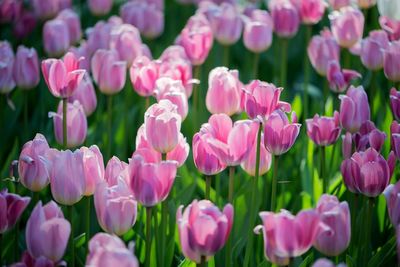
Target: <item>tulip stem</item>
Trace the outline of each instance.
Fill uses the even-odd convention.
[[[108,134],[107,151],[107,157],[108,159],[111,158],[111,154],[112,136],[112,106],[113,102],[112,95],[110,95],[107,97],[108,103],[107,102],[108,116]]]
[[[365,225],[366,227],[364,233],[365,231],[365,239],[364,246],[365,244],[364,256],[364,266],[367,266],[369,258],[369,247],[371,234],[372,228],[371,230],[372,220],[372,215],[374,203],[374,199],[372,198],[367,198],[367,204],[366,217],[366,221]]]
[[[251,197],[250,212],[248,232],[248,238],[246,248],[244,261],[244,265],[245,267],[249,266],[250,256],[251,253],[253,253],[253,227],[255,219],[255,211],[259,209],[256,206],[256,197],[258,193],[257,190],[258,192],[257,184],[259,175],[260,155],[261,137],[262,127],[262,123],[260,122],[257,136],[256,157],[255,175],[253,178]]]
[[[68,207],[67,205],[68,212],[68,216],[70,223],[71,227],[71,231],[69,245],[70,253],[71,259],[70,257],[70,262],[69,266],[75,267],[75,257],[74,240],[74,236],[73,211],[73,207],[74,206],[70,205]]]
[[[206,182],[205,195],[205,199],[210,200],[210,192],[211,184],[212,176],[206,175],[205,178]]]
[[[306,25],[305,34],[305,47],[306,51],[304,53],[304,93],[303,97],[304,105],[304,116],[303,116],[306,120],[308,117],[308,102],[309,100],[308,91],[310,76],[310,65],[308,57],[307,48],[311,38],[312,34],[312,26],[310,25]]]
[[[276,195],[277,189],[278,171],[278,165],[279,157],[278,155],[274,155],[273,171],[272,184],[271,200],[271,204],[270,211],[273,212],[275,211],[276,207]]]
[[[323,86],[323,98],[321,102],[322,104],[322,114],[326,113],[325,112],[325,106],[328,96],[329,91],[329,87],[328,80],[326,79],[324,79]]]
[[[151,221],[152,211],[152,207],[146,207],[146,245],[145,250],[146,248],[145,255],[145,265],[146,267],[150,267],[151,253],[151,244],[152,240],[151,233]]]
[[[195,265],[197,266],[200,267],[207,267],[207,263],[206,258],[205,256],[201,256],[201,260],[199,264]]]
[[[325,171],[325,146],[321,146],[320,153],[320,165],[321,163],[320,170],[320,177],[323,181],[323,193],[328,193],[328,180]]]
[[[229,68],[229,59],[230,47],[227,45],[223,45],[223,66],[224,66],[228,68]]]
[[[67,98],[65,98],[62,100],[63,104],[63,148],[66,149],[67,147],[67,102]]]
[[[193,103],[192,101],[194,111],[195,111],[197,115],[198,112],[198,102],[200,86],[201,85],[195,84],[193,86]],[[193,72],[194,78],[200,80],[201,68],[200,64],[199,66],[194,66]]]
[[[259,59],[260,55],[259,53],[254,53],[253,70],[253,77],[251,78],[255,79],[259,78],[258,77]]]
[[[166,225],[167,227],[167,221],[168,203],[168,199],[167,199],[163,201],[161,205],[161,230],[159,234],[161,235],[161,245],[160,243],[161,249],[161,256],[160,254],[161,263],[158,264],[161,266],[165,266],[164,259],[165,261],[165,251],[166,247],[165,243],[167,234]]]
[[[234,194],[234,182],[235,168],[234,166],[230,166],[229,169],[229,187],[228,198],[228,202],[232,204],[233,206]]]
[[[24,104],[23,102],[24,108],[24,115],[23,119],[24,127],[24,140],[28,140],[29,138],[28,121],[28,102],[29,104],[28,97],[28,92],[30,91],[24,91]]]
[[[281,87],[286,88],[287,70],[287,54],[288,44],[288,40],[284,38],[282,38],[281,41],[281,78],[280,76]]]
[[[150,97],[146,97],[145,100],[145,111],[149,108],[150,104]]]
[[[87,196],[86,199],[86,233],[86,239],[85,246],[86,254],[84,255],[88,255],[88,247],[90,236],[90,207],[91,209],[90,200],[91,202],[90,196]]]

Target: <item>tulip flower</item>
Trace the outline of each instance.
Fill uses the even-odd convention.
[[[97,16],[100,16],[108,14],[111,10],[113,4],[113,0],[89,0],[88,3],[89,9],[91,13]]]
[[[325,76],[328,72],[329,61],[339,61],[340,53],[340,49],[338,45],[333,37],[331,32],[327,29],[324,29],[320,35],[313,36],[308,46],[307,50],[309,59],[312,65],[319,75]]]
[[[314,210],[305,210],[301,211],[295,216],[288,211],[283,210],[279,213],[275,214],[271,212],[260,212],[260,216],[262,220],[262,225],[259,225],[254,228],[254,232],[257,234],[263,233],[264,239],[264,253],[268,260],[279,265],[288,265],[290,258],[300,256],[309,250],[318,235],[329,230],[327,226],[321,222],[318,213]]]
[[[253,10],[250,16],[245,22],[243,35],[243,39],[245,47],[249,50],[255,53],[260,53],[266,50],[271,46],[272,42],[273,23],[270,15],[267,11],[257,10]]]
[[[240,110],[240,100],[242,85],[239,79],[239,75],[237,70],[230,70],[225,67],[217,67],[212,70],[209,74],[209,78],[208,83],[209,85],[206,97],[206,105],[209,112],[213,114],[224,113],[230,116],[236,113]]]
[[[379,12],[382,16],[386,16],[394,20],[400,20],[400,4],[398,1],[382,0],[377,0],[377,3]]]
[[[68,220],[64,219],[64,216],[59,206],[53,201],[48,202],[47,204],[43,206],[41,201],[39,201],[33,210],[29,219],[28,220],[26,228],[26,238],[27,248],[29,252],[34,258],[38,258],[42,256],[55,262],[57,262],[62,259],[66,248],[71,231],[71,226]]]
[[[243,159],[240,166],[246,173],[252,176],[256,176],[256,160],[257,156],[256,154],[257,142],[255,141],[252,146],[249,150],[247,154]],[[265,147],[263,134],[261,135],[260,154],[259,175],[260,177],[264,174],[270,169],[271,165],[272,157],[270,153]],[[256,140],[256,136],[252,137]]]
[[[68,103],[67,106],[67,142],[66,144],[68,148],[72,148],[81,145],[85,141],[87,133],[87,119],[82,106],[77,100],[72,103]],[[60,102],[57,113],[58,114],[50,113],[50,116],[52,116],[54,125],[54,131],[56,140],[59,144],[63,144],[64,139],[63,134],[63,118],[64,120],[62,103]]]
[[[139,32],[134,26],[127,24],[123,24],[115,27],[113,29],[110,36],[110,48],[115,50],[118,54],[121,61],[125,61],[127,68],[131,66],[136,57],[143,55],[142,43]]]
[[[399,53],[400,45],[400,41],[395,41],[390,43],[389,47],[385,50],[384,49],[383,65],[384,73],[387,78],[392,81],[396,82],[400,81],[400,51]]]
[[[353,79],[357,78],[361,78],[361,74],[353,70],[344,69],[342,70],[340,66],[338,61],[334,60],[336,61],[330,61],[328,64],[328,70],[327,77],[330,87],[331,90],[338,93],[343,92],[347,89]]]
[[[335,10],[339,10],[343,7],[350,6],[351,4],[351,0],[328,0],[330,6]]]
[[[400,203],[400,183],[398,182],[395,184],[391,184],[385,189],[383,193],[386,199],[387,207],[389,216],[391,221],[394,226],[398,226],[400,222],[400,211],[399,207]]]
[[[65,9],[59,13],[57,17],[57,19],[64,21],[67,26],[70,45],[72,45],[76,43],[78,43],[82,36],[82,32],[81,27],[80,18],[77,13],[76,13],[71,9]]]
[[[342,150],[343,158],[346,159],[350,158],[352,154],[353,149],[352,134],[348,132],[347,131],[345,135],[342,135]]]
[[[14,0],[5,0],[0,3],[0,23],[9,23],[13,22],[18,19],[21,15],[23,9],[22,8],[22,2]]]
[[[22,89],[31,89],[37,86],[40,80],[38,56],[36,50],[33,48],[27,48],[21,45],[18,48],[15,59],[13,69],[14,80],[15,80],[17,86]]]
[[[376,4],[377,2],[377,0],[357,0],[357,2],[358,6],[362,9],[366,9],[370,8]]]
[[[95,110],[97,106],[97,99],[95,90],[91,79],[88,73],[86,73],[83,78],[79,85],[78,85],[76,90],[67,100],[71,103],[75,103],[73,102],[78,101],[82,106],[86,116],[90,116]]]
[[[371,70],[380,70],[383,66],[384,52],[389,46],[389,42],[388,35],[382,30],[378,30],[370,32],[368,37],[362,41],[361,46],[361,60],[364,66]]]
[[[94,196],[94,200],[96,212],[99,224],[104,231],[121,236],[131,229],[136,220],[137,210],[137,202],[135,201],[129,188],[122,178],[119,178],[117,185],[108,185],[106,181],[97,185]]]
[[[300,16],[299,12],[295,6],[288,0],[271,0],[268,4],[268,9],[270,10],[273,22],[275,32],[279,37],[284,38],[290,38],[294,36],[297,32],[300,25]]]
[[[211,27],[213,31],[214,36],[218,42],[224,45],[232,45],[238,41],[240,37],[242,32],[243,24],[238,8],[234,5],[227,2],[223,2],[213,13],[209,19]]]
[[[307,134],[314,143],[319,146],[328,146],[334,144],[337,140],[340,134],[341,130],[339,123],[339,113],[335,110],[333,117],[320,116],[317,114],[311,119],[306,119],[307,130]]]
[[[7,189],[0,190],[0,236],[4,233],[13,228],[25,209],[28,205],[30,201],[30,197],[22,197],[16,194],[8,193]]]
[[[155,83],[159,76],[158,72],[159,68],[158,62],[150,60],[147,56],[138,56],[134,61],[130,69],[130,79],[132,83],[134,90],[140,95],[146,97],[153,95],[155,87]]]
[[[396,120],[400,121],[400,92],[399,92],[394,88],[393,87],[390,91],[390,105],[393,115]]]
[[[87,32],[87,43],[90,54],[94,54],[97,50],[102,49],[106,50],[110,48],[110,44],[111,34],[114,28],[122,24],[122,20],[119,17],[113,16],[106,21],[100,21],[95,24],[93,28],[89,28],[86,32]]]
[[[44,161],[42,160],[49,148],[47,141],[44,136],[40,134],[36,134],[34,139],[25,143],[19,156],[18,169],[20,180],[23,186],[34,192],[37,192],[41,190],[49,184],[49,175]]]
[[[340,46],[346,48],[350,48],[354,45],[361,40],[363,34],[364,26],[364,18],[363,13],[359,10],[355,8],[349,6],[340,9],[340,11],[335,11],[330,15],[331,29],[334,37]]]
[[[1,41],[0,44],[0,56],[1,54],[0,61],[0,93],[5,94],[9,93],[13,90],[15,86],[15,82],[13,76],[14,54],[11,46],[9,42],[7,41]]]
[[[100,267],[113,266],[120,266],[139,267],[139,263],[133,252],[128,249],[125,245],[123,241],[116,236],[104,233],[98,233],[89,241],[89,253],[86,259],[86,266],[96,266]]]
[[[211,202],[207,200],[194,201],[183,211],[183,205],[180,206],[177,212],[177,221],[179,233],[179,237],[182,251],[184,256],[197,263],[201,263],[204,257],[206,261],[222,248],[227,240],[231,231],[233,220],[233,208],[231,204],[227,204],[224,208],[222,212]]]
[[[291,1],[297,8],[299,12],[302,22],[307,25],[312,25],[316,24],[321,20],[323,16],[325,11],[326,3],[322,0],[291,0]]]
[[[43,20],[45,20],[53,17],[59,12],[60,8],[60,1],[58,0],[32,0],[31,3],[36,16]]]
[[[379,19],[379,23],[381,27],[388,35],[390,41],[394,41],[399,39],[400,37],[400,21],[391,19],[387,17],[383,16],[380,16]]]
[[[25,251],[22,256],[21,259],[21,261],[10,266],[15,267],[26,267],[30,266],[39,267],[55,267],[57,263],[55,263],[51,260],[43,256],[39,256],[38,258],[34,258],[28,251]]]
[[[341,170],[345,184],[348,190],[354,193],[360,193],[368,197],[375,197],[381,194],[388,184],[392,175],[396,159],[394,154],[392,151],[386,161],[374,148],[370,148],[363,152],[357,152],[353,154],[351,158],[343,161],[341,165]]]
[[[347,202],[339,202],[336,196],[325,194],[319,198],[316,210],[319,214],[321,221],[331,228],[331,231],[327,232],[322,232],[317,235],[313,246],[319,251],[329,256],[338,256],[347,248],[350,242],[351,231],[350,212],[349,207]]]
[[[94,80],[98,86],[100,91],[105,94],[112,95],[117,93],[122,90],[125,84],[126,76],[126,61],[120,61],[117,52],[114,50],[106,50],[100,49],[95,52],[92,58],[91,63],[91,69]]]
[[[80,150],[83,154],[83,165],[85,176],[85,180],[86,186],[84,195],[87,196],[93,195],[98,184],[104,181],[104,175],[105,171],[104,166],[103,157],[97,145],[93,145],[88,148],[86,147],[81,147]]]
[[[47,21],[44,25],[43,30],[43,43],[44,49],[47,54],[51,56],[58,57],[62,56],[68,49],[71,43],[69,35],[69,31],[68,26],[66,22],[60,19],[55,19]]]
[[[339,98],[341,99],[340,110],[340,123],[343,128],[349,132],[354,133],[358,131],[364,122],[370,119],[370,109],[367,95],[362,86],[356,87],[350,86],[350,87],[345,95],[340,95]]]
[[[361,126],[359,132],[353,134],[353,139],[354,139],[356,151],[364,151],[368,148],[371,147],[380,152],[380,151],[383,146],[386,136],[385,132],[383,132],[376,128],[374,123],[370,121],[365,121]]]
[[[318,260],[313,263],[312,267],[336,267],[336,265],[331,261],[329,259],[323,258],[319,258]],[[346,265],[342,263],[341,263],[337,265],[337,267],[345,267]]]
[[[118,184],[119,177],[120,177],[128,184],[129,184],[129,180],[128,165],[126,162],[122,161],[115,156],[113,156],[107,163],[105,170],[104,177],[105,181],[107,182],[109,186],[114,186]]]

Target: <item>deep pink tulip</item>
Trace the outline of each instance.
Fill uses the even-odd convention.
[[[57,267],[57,263],[55,263],[51,260],[43,256],[39,256],[38,258],[34,258],[28,251],[25,251],[22,256],[21,259],[21,261],[17,263],[15,263],[10,267]]]
[[[265,256],[271,261],[280,265],[288,265],[290,258],[300,256],[310,249],[317,235],[330,229],[320,221],[319,214],[314,210],[302,210],[295,216],[288,211],[282,209],[281,212],[275,214],[271,212],[260,212],[260,216],[262,220],[262,225],[259,225],[254,228],[254,232],[257,234],[263,233],[264,239],[264,246]]]
[[[384,16],[380,16],[379,19],[379,23],[381,27],[388,35],[390,40],[392,41],[399,40],[400,38],[400,21],[394,20]]]
[[[156,82],[156,87],[154,92],[157,100],[159,102],[164,99],[169,100],[173,104],[177,106],[177,112],[181,117],[182,121],[185,119],[188,113],[188,101],[185,88],[180,80],[176,80],[166,77],[162,77],[164,78],[159,78]]]
[[[370,109],[368,101],[368,97],[362,86],[356,87],[350,86],[350,87],[345,95],[340,95],[339,98],[341,99],[340,110],[340,123],[343,128],[347,131],[354,133],[358,131],[364,122],[370,119]]]
[[[64,20],[58,19],[48,20],[44,25],[43,30],[43,42],[44,50],[49,56],[58,57],[62,56],[68,49],[70,45],[70,41],[68,24]]]
[[[126,76],[126,61],[120,61],[117,52],[114,50],[108,50],[98,49],[95,53],[91,61],[91,69],[94,80],[98,86],[101,92],[108,95],[116,94],[122,90],[125,84]]]
[[[380,152],[380,151],[384,144],[384,142],[386,138],[386,133],[381,131],[375,127],[375,124],[371,121],[368,120],[363,123],[357,133],[353,134],[353,138],[355,145],[356,152],[357,151],[364,151],[368,148],[371,147]]]
[[[206,18],[202,14],[198,14],[191,17],[186,25],[180,34],[178,43],[184,48],[187,55],[192,64],[196,66],[203,64],[209,53],[212,47],[213,43],[213,35],[212,30]]]
[[[339,113],[335,110],[333,117],[321,116],[317,114],[311,119],[306,119],[307,130],[307,134],[312,141],[317,145],[322,146],[328,146],[334,144],[337,140],[340,134],[341,130],[339,123]]]
[[[113,156],[107,163],[105,171],[104,178],[107,181],[108,185],[113,186],[118,184],[118,180],[120,176],[127,184],[129,184],[129,180],[128,165],[126,162],[122,161],[115,156]]]
[[[15,82],[13,76],[14,54],[11,46],[9,42],[7,41],[1,41],[0,44],[0,93],[5,94],[9,93],[13,90],[15,86]]]
[[[146,136],[148,141],[155,150],[161,153],[167,153],[171,151],[175,148],[178,143],[181,124],[182,118],[177,112],[177,106],[167,99],[164,99],[149,107],[145,114],[145,122]]]
[[[97,145],[93,145],[89,147],[81,147],[80,150],[83,154],[83,165],[85,176],[85,183],[86,183],[84,196],[88,196],[93,195],[95,191],[97,185],[103,181],[104,181],[104,175],[105,171],[104,166],[103,157]]]
[[[225,67],[216,67],[209,73],[208,84],[208,89],[206,97],[206,105],[209,112],[213,114],[224,113],[230,116],[236,113],[240,110],[240,99],[242,88],[243,86],[239,80],[239,75],[237,70],[230,70]]]
[[[78,86],[76,90],[68,99],[69,103],[74,103],[75,101],[79,101],[79,102],[82,106],[86,116],[90,116],[95,110],[97,106],[97,99],[95,90],[91,79],[88,73],[86,73]]]
[[[340,9],[340,11],[336,11],[330,15],[331,29],[334,37],[340,46],[345,48],[349,48],[351,47],[361,40],[363,34],[364,26],[364,18],[363,13],[359,10],[355,8],[349,6]]]
[[[400,41],[395,41],[390,43],[389,47],[385,50],[384,51],[384,55],[383,66],[384,72],[386,77],[391,81],[397,82],[400,81]]]
[[[246,173],[252,176],[255,176],[256,170],[256,153],[257,141],[253,142],[253,143],[246,156],[243,158],[240,166]],[[270,153],[266,148],[264,142],[264,137],[262,133],[261,138],[260,154],[259,175],[261,176],[267,172],[270,168],[271,167],[272,157]],[[256,140],[257,136],[256,132],[253,138]]]
[[[83,144],[86,138],[88,125],[87,124],[87,119],[84,110],[82,106],[77,100],[72,103],[67,103],[67,148],[73,148]],[[58,108],[57,114],[51,113],[50,116],[52,116],[54,125],[54,131],[56,140],[60,145],[63,144],[64,137],[63,134],[63,105],[60,101]]]
[[[393,115],[396,120],[400,121],[400,92],[398,91],[394,88],[393,87],[390,91],[390,104]]]
[[[386,199],[387,207],[389,216],[391,221],[394,226],[398,226],[400,222],[400,182],[395,183],[397,184],[391,184],[385,189],[383,193]]]
[[[27,48],[22,45],[18,47],[14,63],[13,70],[14,79],[18,88],[25,89],[31,89],[37,86],[39,82],[40,78],[39,69],[39,63],[37,54],[35,48]]]
[[[261,10],[253,10],[250,17],[246,18],[244,27],[243,38],[244,44],[247,49],[255,53],[260,53],[266,50],[271,46],[273,37],[272,35],[273,31],[273,24],[272,19],[270,15],[267,11]]]
[[[300,16],[299,12],[295,6],[288,0],[271,0],[268,4],[268,9],[270,10],[273,22],[275,32],[279,37],[284,38],[290,38],[297,34],[300,24]]]
[[[328,0],[330,6],[335,10],[339,10],[344,7],[352,5],[351,4],[351,0]]]
[[[60,0],[33,0],[29,2],[31,2],[35,15],[42,20],[46,20],[55,16],[56,16],[60,9]]]
[[[225,2],[218,6],[209,18],[210,23],[215,39],[220,43],[224,45],[231,45],[237,42],[242,34],[243,24],[241,16],[237,6],[226,2]]]
[[[333,60],[334,61],[340,61],[340,49],[338,45],[333,37],[331,33],[328,29],[324,29],[320,35],[313,36],[308,46],[307,50],[309,59],[312,65],[317,72],[322,76],[326,76],[328,70],[329,62]]]
[[[90,266],[105,267],[112,266],[139,267],[139,263],[133,252],[126,247],[123,241],[116,236],[104,233],[98,233],[89,241],[89,252],[86,259],[86,266]]]
[[[332,231],[322,232],[317,235],[313,246],[319,251],[328,256],[338,256],[348,247],[351,237],[351,223],[349,207],[347,201],[339,202],[336,196],[325,194],[319,198],[316,210],[319,213],[321,221],[331,228]]]
[[[71,231],[70,222],[64,218],[61,208],[53,201],[48,202],[47,204],[43,206],[41,201],[39,201],[33,210],[27,223],[25,236],[28,252],[35,258],[39,258],[42,256],[55,262],[58,262],[63,257]]]
[[[284,102],[280,101],[280,95],[283,88],[278,88],[274,85],[269,83],[258,80],[253,80],[245,87],[244,102],[244,108],[248,116],[252,119],[256,118],[258,116],[264,117],[268,117],[271,113],[277,109],[281,109],[286,112],[289,112],[291,108],[289,103]]]
[[[340,93],[346,91],[352,80],[356,79],[357,78],[361,78],[361,74],[353,70],[343,69],[341,69],[341,67],[338,61],[334,60],[335,61],[330,61],[328,64],[328,68],[327,79],[329,83],[330,88],[333,92]]]
[[[50,149],[46,156],[47,166],[50,177],[51,192],[54,200],[63,205],[72,205],[78,202],[83,196],[86,190],[85,173],[83,159],[84,153],[78,150],[73,152],[69,150],[63,151],[59,151],[55,149]]]
[[[85,41],[81,41],[79,45],[80,46],[73,46],[69,48],[68,52],[70,52],[74,54],[76,58],[79,58],[79,68],[82,69],[86,70],[89,74],[90,72],[90,64],[91,54],[88,43]]]
[[[291,0],[292,3],[296,6],[299,11],[301,20],[304,24],[311,25],[317,24],[322,18],[324,14],[326,6],[326,4],[324,0]]]
[[[264,143],[267,149],[271,154],[276,155],[280,155],[286,153],[293,145],[299,134],[300,130],[301,124],[297,123],[297,117],[294,111],[292,114],[292,122],[290,123],[288,119],[286,114],[280,110],[276,110],[268,117],[264,126]]]
[[[177,220],[180,242],[182,251],[185,256],[196,263],[200,263],[203,256],[207,260],[214,255],[223,247],[229,237],[232,228],[234,211],[232,204],[227,204],[221,213],[218,207],[208,200],[195,200],[183,211],[183,205],[180,206],[177,212]]]
[[[381,194],[388,184],[392,175],[396,159],[394,154],[392,151],[386,161],[374,148],[370,148],[363,152],[357,152],[353,154],[351,158],[343,161],[341,165],[341,170],[345,184],[348,190],[354,193],[360,193],[368,197],[375,197]]]
[[[389,42],[388,35],[382,30],[376,30],[370,32],[368,37],[362,41],[361,46],[361,60],[364,66],[371,70],[378,70],[383,67],[383,63],[384,53],[383,51],[389,47]]]
[[[176,176],[177,166],[177,161],[163,161],[159,163],[149,163],[139,154],[134,154],[129,162],[130,185],[134,198],[141,204],[146,207],[152,207],[165,200],[168,196]]]
[[[134,60],[132,65],[130,69],[130,79],[132,83],[134,90],[140,95],[146,97],[150,96],[154,94],[154,90],[156,86],[156,81],[159,77],[159,62],[152,60],[147,57],[143,55],[144,56],[139,56]]]
[[[7,189],[0,190],[0,234],[2,234],[14,227],[14,226],[21,215],[30,202],[30,197],[22,197],[16,194],[8,193]]]
[[[113,4],[113,0],[89,0],[88,3],[89,9],[91,13],[97,16],[100,16],[108,14],[111,10]]]
[[[37,192],[41,190],[49,184],[49,175],[45,164],[42,159],[46,154],[47,150],[49,150],[49,146],[44,136],[40,134],[36,134],[34,139],[25,143],[20,154],[19,159],[18,166],[18,170],[20,181],[25,187],[34,192]]]
[[[0,23],[10,23],[14,22],[20,17],[22,12],[23,12],[23,2],[19,0],[4,0],[0,2]]]
[[[391,148],[394,152],[398,160],[399,159],[400,161],[400,125],[397,121],[393,121],[390,128],[391,140]]]
[[[143,54],[142,42],[141,40],[139,31],[133,26],[128,24],[122,24],[114,27],[111,33],[110,46],[111,49],[115,49],[119,56],[119,60],[126,61],[127,67],[130,67],[135,59],[139,56]]]
[[[136,220],[137,210],[137,203],[134,199],[132,194],[128,186],[122,178],[119,178],[116,185],[108,185],[107,182],[103,182],[98,185],[94,194],[94,203],[98,221],[102,229],[107,232],[113,234],[120,236],[124,234],[132,228]]]
[[[351,157],[353,152],[353,148],[352,135],[350,132],[346,132],[346,134],[344,135],[342,135],[342,154],[344,159],[347,159]]]
[[[79,69],[79,62],[80,60],[76,58],[74,54],[68,52],[62,60],[58,59],[47,59],[43,61],[41,66],[43,75],[47,85],[50,91],[55,97],[62,98],[67,98],[71,96],[76,90],[83,78],[86,70]]]
[[[57,17],[57,19],[64,21],[68,28],[69,38],[70,45],[74,45],[72,44],[78,43],[82,36],[82,31],[81,27],[80,18],[76,12],[71,9],[65,9],[59,13]]]

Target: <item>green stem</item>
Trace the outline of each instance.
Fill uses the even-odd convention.
[[[224,66],[228,68],[229,68],[229,62],[230,46],[226,45],[223,45],[223,66]]]
[[[245,267],[249,266],[250,256],[251,253],[253,253],[253,238],[254,236],[253,231],[253,227],[255,219],[255,211],[257,210],[256,203],[256,196],[258,192],[257,183],[259,175],[260,155],[261,137],[262,127],[262,123],[260,123],[258,132],[257,136],[256,159],[256,164],[255,175],[253,178],[252,184],[251,201],[250,212],[248,232],[248,238],[246,248],[244,261],[244,265]]]
[[[28,94],[29,90],[23,92],[24,98],[24,115],[23,120],[24,126],[25,140],[28,140],[29,138],[28,121],[28,105],[29,103],[28,98]]]
[[[66,149],[67,147],[67,102],[67,98],[65,98],[61,101],[63,101],[63,148]]]
[[[232,204],[233,204],[234,196],[234,182],[235,168],[234,166],[230,166],[229,169],[229,185],[228,198],[228,202]]]
[[[40,200],[39,196],[40,192],[32,192],[33,195],[32,198],[33,196],[32,203],[34,207]]]
[[[270,211],[274,212],[276,208],[276,195],[277,189],[278,171],[278,166],[279,156],[277,155],[274,156],[273,171],[272,183],[271,202],[271,206]]]
[[[305,39],[305,47],[306,51],[304,53],[304,89],[303,93],[304,93],[303,97],[304,105],[304,116],[303,116],[306,120],[308,117],[308,111],[309,109],[308,104],[309,98],[308,94],[308,90],[310,78],[310,65],[307,50],[308,45],[310,41],[312,33],[312,26],[310,25],[306,25],[305,34],[306,34]]]
[[[145,100],[145,111],[149,108],[150,104],[150,97],[146,97]]]
[[[198,112],[198,102],[200,86],[198,84],[194,84],[193,87],[193,109],[194,109],[197,114]],[[200,78],[201,66],[194,66],[193,73],[194,74],[194,78],[200,80]]]
[[[234,166],[230,166],[229,169],[229,185],[228,198],[228,202],[234,205],[234,182],[235,168]],[[233,237],[229,236],[227,241],[226,250],[226,257],[225,266],[232,266],[232,260],[231,256],[232,252],[232,238]],[[231,228],[231,233],[233,233],[233,231]]]
[[[90,211],[91,207],[90,200],[91,202],[90,196],[87,196],[86,199],[86,232],[85,230],[86,236],[85,249],[86,251],[85,255],[88,255],[88,246],[91,235],[90,234]]]
[[[210,200],[210,194],[211,184],[212,176],[206,175],[205,178],[206,182],[205,195],[205,199]]]
[[[329,90],[329,86],[328,82],[326,78],[324,78],[323,87],[323,91],[322,108],[322,114],[326,113],[325,112],[325,105],[328,98]]]
[[[344,64],[343,68],[350,69],[351,69],[351,55],[347,48],[343,48],[342,50],[344,58]]]
[[[253,70],[253,77],[251,78],[256,79],[258,78],[258,73],[259,63],[260,53],[254,53]]]
[[[107,157],[108,159],[111,158],[111,154],[112,140],[113,140],[112,135],[112,106],[113,102],[112,95],[108,95],[107,98],[108,120],[108,128],[107,126],[108,131],[107,152]]]
[[[160,266],[165,266],[165,265],[164,261],[166,256],[165,253],[166,248],[167,224],[168,201],[168,199],[166,199],[166,200],[162,202],[161,213],[161,230],[159,234],[161,235],[161,261]]]
[[[325,172],[325,163],[326,159],[325,146],[321,146],[320,151],[320,165],[321,163],[320,170],[320,177],[323,181],[323,193],[328,193],[328,184],[329,182]]]
[[[198,265],[197,263],[196,266],[201,267],[207,267],[207,263],[206,258],[205,256],[201,256],[201,261]]]
[[[281,41],[281,61],[280,59],[281,64],[281,68],[280,79],[281,87],[286,88],[287,76],[287,54],[288,44],[288,40],[284,38],[282,38]]]
[[[365,234],[365,240],[364,244],[365,248],[364,253],[364,266],[367,266],[369,258],[369,245],[371,241],[371,234],[372,228],[371,230],[372,220],[372,215],[374,203],[374,199],[373,198],[368,198],[367,201],[367,203],[366,220],[364,232]]]
[[[152,207],[146,207],[146,234],[145,259],[145,265],[146,267],[150,267],[151,255],[151,244],[152,240],[151,233],[151,221],[152,211]]]
[[[75,267],[75,257],[74,238],[74,233],[73,214],[73,206],[71,205],[69,206],[67,206],[68,212],[68,216],[70,223],[71,227],[71,231],[69,243],[69,248],[71,259],[70,257],[70,262],[69,266]]]

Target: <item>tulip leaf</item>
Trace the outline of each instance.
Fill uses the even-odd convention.
[[[381,266],[390,266],[390,264],[388,265],[385,264],[389,257],[393,257],[396,252],[396,236],[394,235],[389,241],[380,248],[379,248],[377,253],[371,258],[368,264],[368,267]],[[396,265],[394,264],[394,262],[392,266]]]
[[[314,260],[314,253],[311,253],[300,263],[301,264],[296,266],[303,267],[311,266],[311,264]]]
[[[86,233],[83,233],[79,235],[74,238],[74,243],[76,248],[79,248],[85,244],[86,240]]]

